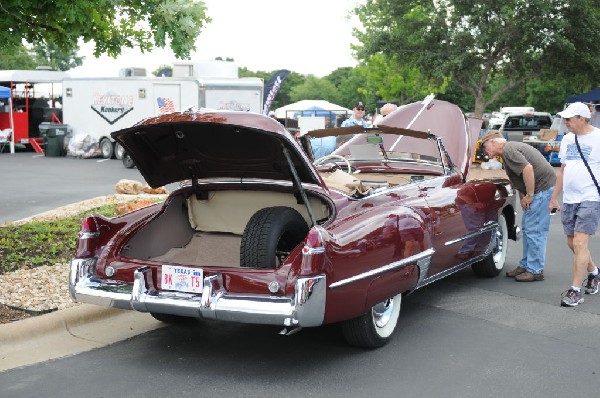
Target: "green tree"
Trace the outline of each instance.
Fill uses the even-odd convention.
[[[434,80],[429,81],[421,72],[419,68],[411,65],[402,63],[394,56],[388,56],[382,53],[370,54],[367,59],[358,66],[358,73],[364,77],[364,87],[360,89],[364,94],[371,93],[375,94],[378,99],[385,100],[390,100],[395,99],[401,104],[403,104],[420,100],[432,92],[443,92],[447,84],[447,79],[442,79],[440,85],[437,85]]]
[[[367,111],[373,112],[375,109],[375,104],[377,99],[375,95],[369,95],[368,89],[365,89],[364,78],[359,72],[357,68],[347,67],[342,67],[333,71],[324,78],[328,80],[336,86],[336,99],[330,102],[351,109],[354,103],[362,99]]]
[[[118,56],[124,48],[138,48],[144,52],[156,47],[164,48],[168,43],[177,58],[187,58],[195,47],[194,43],[202,28],[210,19],[205,13],[206,9],[203,2],[195,0],[56,0],[51,3],[44,0],[1,0],[0,5],[0,41],[4,46],[17,47],[24,40],[29,43],[40,43],[53,44],[66,53],[77,48],[79,38],[85,42],[95,42],[94,56],[105,54],[114,57]]]
[[[155,70],[151,72],[153,76],[158,76],[159,72],[163,71],[164,70],[168,70],[170,71],[170,75],[168,76],[173,76],[173,67],[172,65],[162,64]]]
[[[26,69],[24,70],[33,69],[37,66],[34,58],[24,45],[20,44],[12,47],[0,46],[0,70]]]
[[[358,59],[365,60],[372,54],[385,53],[408,65],[416,66],[428,79],[437,79],[439,85],[446,77],[473,97],[475,115],[481,115],[484,109],[512,88],[522,86],[531,79],[555,77],[570,80],[575,75],[583,75],[597,83],[600,70],[600,53],[597,46],[600,41],[600,8],[595,0],[498,0],[486,2],[471,0],[402,1],[386,0],[369,0],[355,9],[364,27],[364,31],[354,30],[361,45],[355,46]],[[492,84],[502,79],[505,84]]]
[[[306,76],[303,75],[292,71],[291,70],[276,96],[271,107],[272,110],[276,109],[294,102],[291,98],[291,93],[294,87],[301,84],[306,80]],[[265,83],[269,80],[276,71],[252,71],[244,67],[239,67],[239,77],[257,77],[262,78]]]
[[[292,88],[291,97],[292,102],[303,100],[324,100],[332,102],[336,100],[337,95],[335,86],[328,80],[324,78],[320,78],[309,74],[303,83]]]
[[[41,42],[33,45],[32,51],[37,61],[38,65],[46,65],[51,67],[56,70],[60,70],[65,71],[76,67],[82,65],[83,61],[85,57],[78,56],[77,54],[79,47],[68,51],[62,50],[53,43],[47,43]]]

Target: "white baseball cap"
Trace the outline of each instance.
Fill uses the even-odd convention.
[[[589,119],[591,118],[591,113],[588,106],[581,102],[576,102],[571,104],[564,110],[557,114],[563,118],[571,118],[575,116],[580,116]]]

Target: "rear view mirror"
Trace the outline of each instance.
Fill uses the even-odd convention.
[[[383,139],[381,136],[377,135],[372,135],[374,136],[367,136],[367,143],[374,144],[381,144],[383,143]]]

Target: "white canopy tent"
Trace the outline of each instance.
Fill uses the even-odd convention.
[[[303,100],[275,109],[275,118],[292,118],[295,112],[299,112],[307,110],[314,110],[317,108],[327,111],[332,111],[338,114],[351,114],[352,110],[343,107],[324,100]]]

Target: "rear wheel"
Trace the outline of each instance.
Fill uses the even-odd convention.
[[[500,214],[498,221],[498,228],[494,237],[493,247],[489,255],[479,262],[472,264],[472,269],[476,275],[484,277],[494,277],[500,274],[504,266],[506,259],[506,253],[508,241],[508,233],[507,224],[504,216]]]
[[[350,345],[366,348],[377,348],[387,344],[395,330],[399,317],[402,298],[402,294],[398,294],[374,306],[366,313],[361,316],[342,322],[342,328],[343,334],[346,340]]]
[[[246,226],[242,236],[240,250],[240,263],[242,267],[257,268],[267,268],[276,269],[289,254],[306,236],[308,232],[308,227],[303,217],[294,209],[287,207],[269,207],[260,210],[251,217]]]
[[[114,153],[114,148],[113,144],[109,139],[105,138],[101,140],[99,145],[102,156],[105,159],[110,159],[113,157]]]
[[[114,147],[115,149],[115,158],[119,160],[122,160],[124,156],[124,149],[119,143],[115,143]]]

